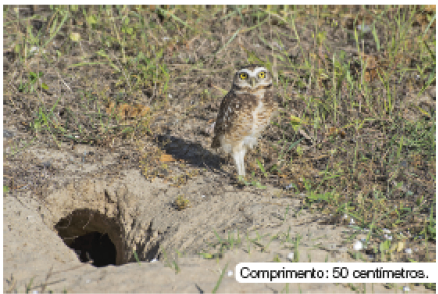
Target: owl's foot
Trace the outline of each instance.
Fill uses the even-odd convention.
[[[240,187],[248,186],[250,182],[248,181],[250,180],[248,176],[246,175],[236,175],[235,179],[236,179],[235,185],[236,184]]]

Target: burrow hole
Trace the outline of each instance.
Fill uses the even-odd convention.
[[[59,220],[55,227],[60,237],[68,247],[74,250],[80,261],[85,263],[89,263],[97,267],[102,267],[110,265],[120,265],[126,263],[124,260],[124,243],[122,239],[122,231],[120,225],[114,220],[98,212],[85,209],[79,209],[74,211],[67,216]]]

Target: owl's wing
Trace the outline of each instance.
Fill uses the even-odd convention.
[[[253,119],[253,112],[257,106],[257,100],[255,96],[248,94],[237,94],[233,91],[230,91],[224,98],[221,103],[215,125],[213,141],[211,147],[216,148],[220,147],[219,136],[226,134],[232,134],[237,140],[246,136],[249,135],[252,129]]]

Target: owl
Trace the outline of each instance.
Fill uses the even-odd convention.
[[[232,89],[228,93],[222,100],[214,127],[214,137],[211,146],[213,148],[222,147],[225,153],[232,155],[239,176],[245,176],[245,171],[244,158],[247,150],[256,146],[258,138],[269,123],[272,115],[277,109],[277,103],[274,99],[274,91],[271,73],[264,67],[260,65],[248,65],[237,71],[233,79]]]

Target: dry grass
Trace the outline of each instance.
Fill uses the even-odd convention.
[[[401,260],[434,261],[436,238],[436,115],[435,111],[436,57],[436,12],[434,6],[210,6],[166,6],[162,7],[90,6],[16,7],[6,6],[4,13],[4,105],[5,129],[12,124],[30,135],[25,141],[13,141],[15,153],[4,160],[16,160],[20,152],[36,142],[45,142],[56,147],[65,141],[120,149],[132,155],[131,162],[141,168],[147,179],[161,177],[176,185],[182,185],[193,176],[208,176],[208,172],[233,173],[235,168],[208,148],[211,138],[203,132],[215,116],[221,99],[230,86],[231,76],[240,65],[256,62],[263,64],[273,71],[281,108],[279,114],[264,134],[259,146],[248,158],[248,170],[252,175],[246,184],[258,188],[268,184],[284,189],[283,197],[292,197],[303,192],[307,197],[303,207],[323,212],[329,222],[346,222],[358,231],[368,230],[367,244],[377,260]],[[12,172],[4,181],[4,189],[14,189],[21,184]],[[401,243],[404,248],[418,248],[411,256],[391,245]],[[385,240],[382,233],[385,228],[391,231],[392,241]]]

